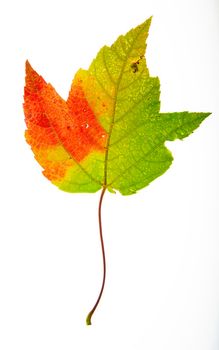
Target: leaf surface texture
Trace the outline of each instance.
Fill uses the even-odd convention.
[[[171,152],[165,147],[165,141],[171,141],[184,138],[191,134],[210,113],[190,113],[186,111],[175,113],[160,113],[160,83],[158,77],[150,77],[145,58],[146,45],[151,19],[151,17],[142,24],[131,30],[125,35],[119,37],[111,47],[105,46],[101,49],[91,64],[88,70],[79,69],[74,78],[67,101],[63,100],[51,85],[46,83],[44,79],[26,62],[26,82],[24,98],[24,109],[27,128],[25,136],[33,151],[36,159],[43,168],[43,173],[50,181],[61,189],[68,192],[95,192],[104,186],[111,191],[117,190],[124,195],[130,195],[143,188],[166,171],[171,165],[173,158]]]

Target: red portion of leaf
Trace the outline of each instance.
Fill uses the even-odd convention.
[[[96,119],[94,114],[89,105],[85,97],[82,86],[82,79],[77,79],[72,85],[67,102],[67,104],[72,115],[73,115],[76,127],[76,136],[77,140],[82,142],[84,144],[93,145],[94,148],[98,150],[102,150],[105,145],[105,141],[106,133]]]
[[[72,158],[78,162],[82,161],[92,150],[104,151],[105,140],[107,135],[105,131],[98,122],[95,117],[85,98],[80,82],[73,84],[71,90],[67,103],[60,97],[52,86],[44,81],[44,79],[35,72],[28,62],[26,64],[26,82],[24,98],[25,102],[24,104],[25,118],[28,130],[26,134],[27,141],[32,147],[37,157],[37,149],[45,148],[57,145],[62,145]]]

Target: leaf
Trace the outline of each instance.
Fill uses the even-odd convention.
[[[120,36],[111,47],[104,46],[99,52],[87,71],[80,69],[75,76],[67,101],[63,100],[51,85],[46,83],[43,78],[34,71],[27,61],[26,66],[26,79],[24,111],[27,126],[26,139],[31,146],[37,160],[44,169],[43,174],[62,190],[69,192],[95,192],[104,186],[111,191],[118,190],[124,195],[129,195],[146,186],[168,169],[172,162],[173,158],[170,152],[165,146],[165,140],[182,139],[190,134],[211,113],[160,113],[160,85],[158,77],[150,77],[144,56],[146,47],[145,43],[152,18],[128,32],[125,36]]]
[[[101,219],[101,208],[103,196],[107,188],[111,192],[119,191],[124,195],[130,195],[145,187],[152,181],[164,173],[171,165],[173,158],[171,152],[165,147],[165,141],[172,141],[176,139],[182,139],[190,135],[210,113],[190,113],[186,111],[178,113],[160,113],[160,83],[158,77],[150,77],[145,58],[146,42],[151,21],[151,17],[142,24],[131,30],[124,36],[120,36],[111,47],[105,46],[101,49],[91,64],[88,70],[79,69],[74,78],[67,101],[63,100],[51,85],[46,83],[44,79],[36,73],[27,60],[26,67],[26,83],[24,97],[24,110],[27,129],[25,136],[33,151],[36,159],[43,168],[43,174],[54,184],[62,190],[69,192],[96,192],[102,188],[99,206],[99,223],[104,269],[103,284],[96,304],[88,315],[87,324],[91,324],[91,318],[99,302],[104,288],[106,268]]]

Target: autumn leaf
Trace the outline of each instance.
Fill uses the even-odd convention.
[[[176,113],[160,113],[160,83],[158,77],[150,77],[145,58],[146,43],[151,17],[142,24],[131,30],[124,36],[120,36],[111,47],[105,46],[101,49],[91,64],[88,70],[79,69],[74,78],[67,101],[63,100],[51,85],[46,83],[44,79],[26,61],[26,83],[24,97],[24,110],[27,129],[25,135],[27,141],[30,145],[37,161],[42,166],[44,175],[54,184],[62,190],[69,192],[95,192],[102,189],[99,207],[99,221],[104,267],[104,276],[100,294],[94,307],[88,315],[87,323],[91,325],[91,317],[100,300],[103,290],[105,279],[105,256],[102,235],[101,212],[102,199],[107,188],[111,192],[119,191],[123,195],[134,194],[166,171],[170,166],[173,160],[172,153],[165,147],[165,141],[171,141],[184,138],[191,134],[210,113],[198,113],[185,111]]]

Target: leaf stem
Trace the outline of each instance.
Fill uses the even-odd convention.
[[[106,276],[106,260],[105,253],[103,236],[102,225],[101,213],[102,205],[103,198],[106,190],[106,186],[104,186],[101,193],[99,202],[98,213],[99,229],[101,245],[102,254],[103,266],[103,277],[101,289],[99,295],[95,304],[91,310],[88,314],[86,319],[86,323],[87,325],[91,325],[91,319],[101,299],[104,288]]]

